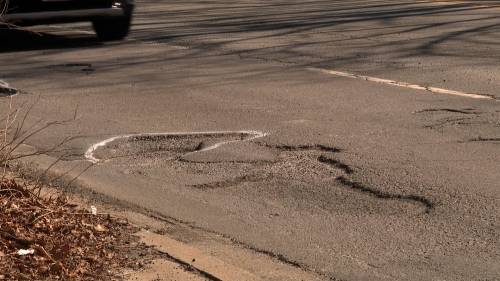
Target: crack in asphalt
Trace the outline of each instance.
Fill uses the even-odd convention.
[[[323,156],[318,157],[318,161],[332,166],[343,171],[347,174],[352,174],[354,171],[350,166],[335,159],[326,157],[326,156],[321,155]]]
[[[476,137],[478,138],[469,139],[468,142],[500,142],[500,137],[492,137],[488,138],[480,137]]]
[[[343,176],[339,176],[334,179],[342,185],[359,192],[364,193],[379,199],[388,200],[395,200],[408,201],[423,205],[426,208],[425,213],[430,213],[434,207],[434,203],[429,199],[423,196],[412,194],[407,195],[392,193],[375,189],[358,182],[353,181]],[[254,174],[250,174],[225,180],[190,186],[200,189],[210,189],[225,188],[238,185],[244,183],[264,181],[272,177],[268,176],[258,176]],[[315,150],[324,151],[332,153],[336,153],[341,151],[337,148],[321,145],[297,145],[293,146],[289,145],[266,145],[265,146],[275,148],[284,151],[294,151]],[[334,158],[322,155],[317,158],[317,161],[333,167],[349,175],[354,173],[354,169],[348,165]]]
[[[445,118],[441,120],[438,121],[440,122],[435,122],[434,124],[426,125],[423,127],[426,128],[435,129],[441,127],[452,125],[458,125],[467,124],[467,123],[463,121],[470,120],[474,119],[473,118],[469,117],[458,117],[454,118],[448,117],[450,118]]]
[[[430,213],[434,208],[434,203],[430,200],[422,196],[413,194],[407,195],[392,193],[387,192],[368,187],[363,184],[358,182],[352,181],[343,176],[341,176],[336,178],[337,181],[343,185],[357,191],[368,194],[375,197],[380,199],[395,200],[412,201],[416,203],[422,204],[426,209],[425,213]]]
[[[471,108],[458,109],[446,108],[433,108],[431,109],[426,109],[420,110],[413,112],[414,114],[430,112],[449,112],[453,113],[470,114],[479,114],[482,112],[476,111],[472,111],[475,109]]]
[[[481,134],[492,135],[496,135],[500,126],[500,119],[499,111],[480,111],[473,108],[445,108],[431,108],[419,110],[412,113],[417,115],[423,122],[422,127],[424,128],[442,131],[447,130],[453,130],[454,133],[458,133],[462,135],[461,139],[458,143],[464,143],[474,141],[495,141],[494,139],[482,140],[475,137]]]
[[[425,213],[429,213],[434,207],[434,203],[430,200],[422,196],[413,194],[407,195],[396,194],[378,190],[366,186],[361,183],[352,181],[343,176],[336,177],[337,182],[345,186],[358,191],[369,194],[377,198],[382,199],[412,201],[423,205],[426,209]],[[332,147],[320,145],[303,145],[295,146],[279,145],[277,146],[273,146],[279,149],[290,150],[306,150],[315,149],[336,153],[341,151],[340,149]],[[321,155],[317,160],[322,163],[325,163],[343,171],[347,175],[354,173],[354,170],[348,165],[336,159]],[[494,139],[496,141],[500,141],[500,138],[496,139]],[[491,141],[491,138],[485,140]]]
[[[291,151],[315,150],[327,152],[336,153],[341,152],[341,149],[329,146],[319,144],[311,145],[272,145],[264,144],[260,143],[260,145],[263,145],[269,148],[275,148],[280,150]]]

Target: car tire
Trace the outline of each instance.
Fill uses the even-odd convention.
[[[127,36],[130,30],[131,24],[131,15],[127,15],[122,17],[116,18],[100,19],[92,21],[92,24],[98,38],[103,41],[109,41],[118,40],[122,39]]]

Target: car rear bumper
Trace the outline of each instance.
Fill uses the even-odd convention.
[[[111,7],[109,8],[83,9],[74,10],[52,11],[8,14],[4,15],[1,19],[8,23],[27,25],[32,24],[57,23],[66,22],[73,22],[91,20],[100,18],[119,17],[127,15],[127,11],[122,7]]]

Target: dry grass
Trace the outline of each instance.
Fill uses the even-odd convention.
[[[37,120],[26,126],[27,120],[38,101],[38,100],[28,105],[24,104],[14,107],[13,104],[14,96],[9,97],[8,109],[3,119],[0,119],[0,124],[4,124],[0,129],[0,165],[2,169],[0,179],[4,178],[8,169],[14,161],[33,156],[45,154],[56,151],[75,138],[69,137],[64,138],[52,146],[46,149],[28,153],[15,153],[20,146],[27,143],[33,137],[40,133],[51,129],[52,127],[64,125],[77,120],[77,107],[75,110],[72,118],[66,120],[46,122],[42,119]],[[58,163],[65,155],[63,155],[48,167],[48,170]]]

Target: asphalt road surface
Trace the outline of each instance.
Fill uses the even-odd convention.
[[[45,130],[28,141],[41,152],[68,137],[79,136],[59,151],[50,152],[51,157],[63,156],[64,164],[98,162],[84,176],[96,191],[182,222],[229,237],[256,250],[279,256],[282,260],[322,275],[327,280],[500,280],[500,3],[494,1],[343,1],[310,0],[162,1],[139,1],[132,34],[123,42],[99,43],[87,25],[36,27],[37,35],[18,30],[0,33],[0,79],[23,91],[14,98],[14,105],[36,103],[26,124],[72,119],[77,107],[77,120]],[[1,111],[6,112],[10,98],[0,97]]]

